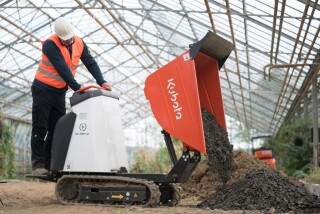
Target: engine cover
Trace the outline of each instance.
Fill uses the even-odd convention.
[[[53,160],[51,166],[51,170],[61,170],[62,164],[60,164],[60,167],[54,166],[56,162],[64,159],[63,166],[63,171],[74,172],[112,172],[122,167],[128,168],[128,160],[125,146],[121,120],[121,113],[119,103],[119,96],[111,91],[97,90],[93,90],[82,94],[75,94],[69,99],[72,107],[72,114],[75,114],[76,116],[72,130],[67,130],[69,126],[64,127],[64,120],[68,121],[68,114],[60,119],[57,124],[54,135],[53,148]],[[57,140],[65,132],[71,133],[69,144],[64,142],[65,139]]]

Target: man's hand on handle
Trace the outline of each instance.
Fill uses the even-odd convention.
[[[111,85],[105,82],[106,83],[103,83],[101,87],[99,86],[92,86],[94,85],[88,86],[81,86],[79,90],[75,91],[78,93],[82,93],[87,92],[90,90],[88,89],[95,88],[102,89],[111,91],[112,90],[111,87],[112,89]]]
[[[112,89],[111,85],[110,84],[105,82],[106,83],[104,83],[100,86],[107,90],[111,91]]]

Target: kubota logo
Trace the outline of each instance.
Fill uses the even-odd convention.
[[[172,78],[168,80],[168,83],[167,88],[168,92],[171,96],[170,100],[171,100],[173,104],[172,106],[174,109],[176,120],[178,120],[182,118],[182,111],[181,113],[182,108],[179,103],[178,100],[178,94],[175,90],[175,88],[176,84],[172,81],[174,81],[174,78]]]

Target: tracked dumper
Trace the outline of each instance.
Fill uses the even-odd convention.
[[[173,206],[178,204],[181,198],[178,183],[186,182],[201,159],[201,153],[207,156],[201,109],[205,109],[213,115],[219,125],[226,131],[226,126],[224,110],[220,85],[219,70],[227,59],[233,47],[229,42],[209,31],[204,38],[194,44],[190,44],[190,49],[166,65],[147,77],[144,90],[146,98],[149,100],[153,114],[163,129],[162,133],[173,165],[172,169],[166,174],[155,174],[129,173],[127,156],[121,124],[121,117],[118,94],[92,85],[86,88],[97,88],[86,92],[77,91],[70,99],[72,111],[61,118],[56,124],[52,146],[52,160],[49,174],[40,176],[26,175],[30,177],[56,182],[56,188],[55,193],[58,201],[64,204],[80,203],[100,203],[114,205],[134,205],[152,206],[160,204]],[[181,156],[178,160],[172,143],[171,136],[181,140],[183,144],[183,151]]]

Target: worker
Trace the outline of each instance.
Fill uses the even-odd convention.
[[[43,44],[42,51],[42,58],[40,62],[31,88],[33,100],[32,109],[32,125],[31,148],[32,152],[31,156],[32,166],[32,171],[34,175],[44,175],[49,173],[51,161],[51,148],[54,129],[59,118],[66,114],[65,97],[68,87],[75,91],[84,88],[74,78],[80,59],[95,79],[98,85],[107,90],[111,90],[111,85],[104,80],[100,69],[96,61],[91,55],[87,46],[83,40],[74,34],[73,27],[67,18],[61,17],[54,22],[55,34],[51,35]]]

